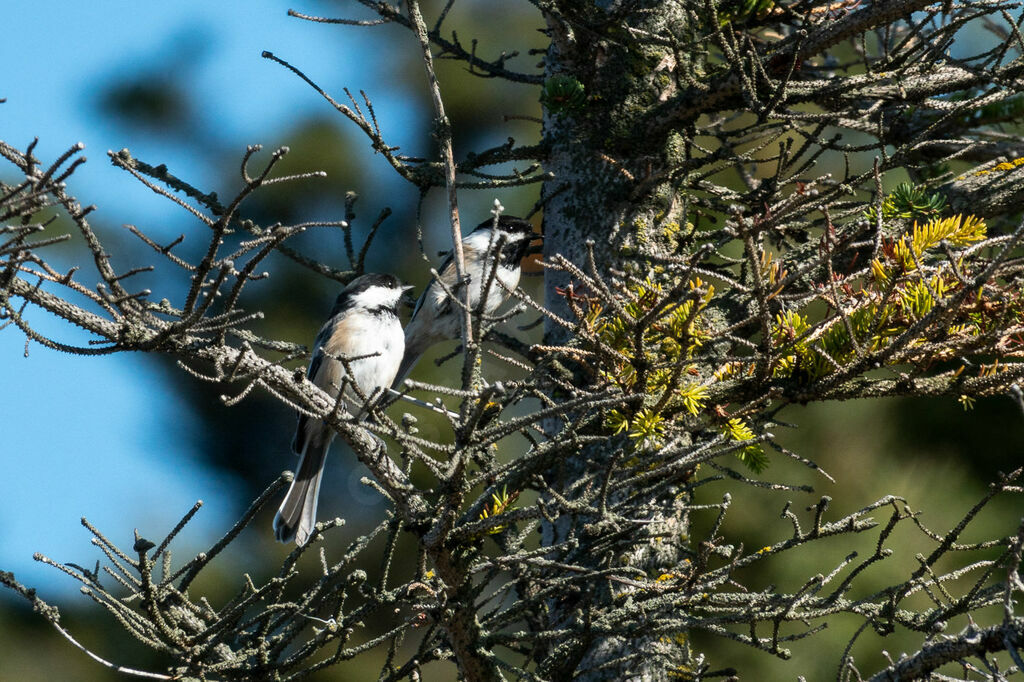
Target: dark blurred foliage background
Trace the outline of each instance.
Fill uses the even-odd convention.
[[[836,514],[861,507],[886,494],[900,495],[922,512],[922,522],[942,533],[984,492],[988,480],[1022,462],[1024,419],[1010,399],[985,399],[967,414],[953,399],[924,401],[864,401],[790,409],[780,417],[801,427],[779,430],[791,449],[816,461],[837,480],[835,484],[778,455],[765,476],[773,481],[814,485],[815,494],[743,488],[723,529],[751,547],[771,544],[790,530],[778,514],[788,498],[800,509],[830,494]],[[273,186],[257,193],[241,210],[244,217],[263,225],[344,218],[346,192],[356,192],[353,240],[358,245],[381,210],[392,209],[369,253],[368,271],[391,271],[420,289],[430,276],[417,242],[417,190],[398,177],[352,125],[324,102],[317,113],[297,117],[270,139],[259,140],[266,153],[283,144],[291,148],[278,173],[326,171],[327,178]],[[124,54],[124,66],[92,92],[90,105],[134,147],[152,139],[168,141],[199,158],[214,180],[199,187],[227,199],[240,185],[238,166],[244,150],[223,142],[217,131],[224,112],[209,111],[189,87],[192,70],[208,55],[202,46],[213,37],[198,30],[169,43],[156,43],[152,54]],[[212,475],[225,476],[239,511],[293,461],[289,446],[295,415],[269,396],[256,391],[234,408],[222,405],[224,388],[195,380],[172,364],[153,356],[161,371],[161,386],[154,400],[172,399],[189,410],[199,427],[180,432],[175,448],[193,450]],[[307,24],[308,39],[341,60],[358,60],[377,72],[377,92],[370,91],[386,136],[406,154],[433,156],[430,134],[431,111],[417,47],[409,32],[390,26],[367,29]],[[506,142],[531,143],[539,139],[539,123],[515,117],[539,117],[538,88],[471,76],[459,63],[442,61],[437,65],[448,112],[454,125],[456,157]],[[121,679],[89,660],[9,595],[0,593],[0,681]],[[277,255],[270,278],[246,289],[245,306],[266,313],[258,328],[262,335],[309,345],[341,286]],[[733,643],[695,633],[691,640],[717,665],[737,667],[752,679],[832,678],[846,642],[859,623],[850,620],[793,647],[794,661],[777,661]],[[527,3],[459,2],[450,22],[463,41],[478,37],[481,53],[519,50],[518,69],[530,72],[540,57],[526,52],[545,45],[540,18]],[[336,443],[321,497],[320,517],[344,516],[349,524],[335,538],[353,537],[379,521],[385,505],[358,481],[365,473],[344,446]],[[124,665],[159,671],[162,660],[131,639],[100,609],[84,598],[60,603],[64,625],[94,651]],[[241,571],[263,576],[276,570],[289,549],[272,541],[270,509],[220,563],[220,572],[193,587],[215,602],[231,597],[241,584]],[[826,572],[851,551],[873,552],[873,537],[864,536],[861,546],[817,544],[802,565],[771,564],[762,581],[795,590],[808,575]],[[464,229],[486,218],[496,196],[512,214],[526,214],[538,199],[539,187],[460,193]],[[905,548],[901,555],[866,573],[862,589],[873,591],[914,569],[913,552],[928,552],[920,537],[909,533],[891,544]],[[421,205],[425,252],[435,265],[448,240],[442,193],[434,190]],[[340,229],[320,228],[301,235],[291,245],[336,267],[346,267]],[[154,263],[153,254],[115,225],[102,225],[102,209],[97,215],[101,234],[122,264]],[[375,680],[383,651],[318,674],[316,680]],[[881,648],[895,654],[919,646],[913,640],[865,635],[853,654],[882,665]],[[966,538],[982,537],[985,523],[1007,527],[1023,511],[1005,502],[992,508]],[[431,360],[452,349],[446,346],[420,362],[414,377],[446,384],[458,361],[437,368]],[[140,227],[169,238],[203,229],[182,210],[177,223]],[[156,291],[173,291],[175,272],[159,266],[146,284]],[[306,73],[340,101],[346,84],[327,73]],[[316,12],[342,16],[352,6],[323,4]],[[125,174],[120,192],[149,192]],[[418,412],[424,432],[442,428],[440,422]],[[82,537],[82,563],[99,558]],[[703,491],[712,502],[725,486],[710,486]],[[539,296],[537,278],[523,280],[526,289]],[[193,550],[217,538],[189,538]],[[423,3],[429,22],[440,3]],[[372,575],[377,566],[371,552],[363,567]],[[538,334],[510,327],[506,330],[523,338]],[[453,677],[452,669],[437,669],[437,680]],[[202,246],[202,237],[184,243],[183,249]],[[402,107],[401,117],[386,112],[385,107]]]

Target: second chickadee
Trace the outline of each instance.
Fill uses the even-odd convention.
[[[520,265],[533,239],[540,238],[528,221],[517,217],[502,215],[496,220],[489,219],[480,224],[462,240],[465,270],[469,280],[469,306],[472,311],[479,306],[484,285],[497,258],[495,278],[510,290],[517,286],[520,278]],[[459,338],[461,331],[461,313],[458,306],[453,304],[446,290],[434,278],[428,285],[418,300],[405,331],[405,352],[393,387],[397,389],[424,352],[433,344],[446,340]],[[510,296],[500,284],[493,282],[486,294],[486,300],[483,310],[485,314],[493,314]],[[451,253],[438,269],[438,276],[448,290],[461,297],[461,290],[455,288],[457,271]],[[502,252],[495,254],[499,241],[503,241]]]
[[[350,412],[358,415],[365,406],[352,386],[353,382],[365,397],[371,400],[394,382],[406,346],[398,313],[400,301],[410,287],[402,286],[398,279],[388,274],[365,274],[350,282],[337,298],[329,320],[317,334],[307,377],[330,395],[338,396],[340,386],[345,385],[345,402]],[[292,448],[300,458],[297,472],[272,524],[278,541],[287,542],[293,538],[299,546],[305,544],[312,532],[316,519],[316,510],[326,455],[336,433],[322,421],[300,414]],[[341,360],[349,358],[350,374]]]

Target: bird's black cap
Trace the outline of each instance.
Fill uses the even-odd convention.
[[[498,224],[501,229],[507,232],[514,234],[518,233],[525,234],[529,234],[533,233],[533,225],[528,221],[518,217],[503,214],[498,217]],[[483,229],[492,228],[495,220],[491,218],[484,221],[475,227],[474,231]],[[541,237],[538,233],[537,238]]]
[[[345,288],[344,293],[349,294],[356,294],[373,287],[380,287],[392,289],[402,288],[401,281],[396,277],[390,274],[382,273],[367,273],[351,281]]]

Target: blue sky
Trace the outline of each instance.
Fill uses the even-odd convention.
[[[175,148],[123,130],[104,120],[95,103],[97,89],[127,68],[173,68],[183,50],[196,51],[189,76],[207,117],[214,118],[227,146],[273,141],[290,120],[327,106],[291,73],[259,56],[269,49],[320,79],[374,91],[380,73],[358,60],[340,58],[342,41],[348,56],[361,37],[358,29],[316,25],[286,17],[289,6],[313,13],[328,11],[319,3],[297,5],[269,0],[214,2],[191,0],[158,3],[108,2],[18,2],[5,9],[5,37],[0,46],[5,71],[0,86],[0,139],[22,149],[38,135],[37,157],[51,160],[77,141],[84,142],[89,162],[74,175],[70,190],[84,202],[98,204],[98,219],[108,223],[158,224],[178,208],[150,193],[108,163],[105,151],[128,147],[141,159],[158,159],[200,187],[215,176],[192,149]],[[0,448],[0,567],[52,597],[78,589],[65,577],[31,559],[38,550],[58,560],[85,563],[97,558],[78,519],[84,515],[118,542],[130,542],[131,530],[124,521],[142,524],[146,537],[159,538],[200,497],[207,504],[190,528],[196,545],[208,543],[239,511],[232,506],[231,481],[200,467],[188,450],[190,423],[180,422],[187,413],[178,394],[162,389],[156,369],[137,354],[83,360],[31,344],[28,358],[23,357],[25,340],[15,328],[0,330],[0,433],[4,434]],[[401,116],[402,107],[387,105],[402,93],[377,92],[378,111]],[[41,328],[71,343],[85,340],[57,322]],[[381,124],[402,130],[404,121],[385,118]]]

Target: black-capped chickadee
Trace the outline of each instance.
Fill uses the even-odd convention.
[[[542,236],[533,231],[531,223],[519,217],[500,215],[497,219],[497,231],[494,218],[484,221],[462,240],[465,269],[469,282],[469,305],[471,310],[476,310],[480,303],[482,290],[493,266],[495,254],[497,258],[495,278],[510,290],[517,286],[520,278],[521,264],[532,240]],[[456,288],[456,271],[453,255],[449,254],[438,270],[438,276],[445,286],[438,285],[437,278],[431,280],[418,300],[405,331],[405,353],[393,388],[397,390],[422,354],[433,344],[446,340],[459,338],[461,333],[461,312],[458,306],[453,304],[445,288],[461,298],[461,290]],[[508,299],[507,290],[493,281],[486,294],[484,313],[490,315]],[[499,255],[495,253],[499,242],[504,242]]]
[[[411,287],[403,286],[397,278],[387,274],[364,274],[350,282],[337,298],[328,321],[316,336],[307,378],[335,397],[343,385],[346,407],[352,414],[360,415],[365,406],[352,386],[353,382],[366,398],[373,400],[394,381],[406,345],[398,313],[401,299]],[[287,542],[293,538],[299,546],[308,540],[316,520],[316,509],[326,455],[335,434],[323,421],[300,414],[292,448],[301,459],[294,479],[274,519],[273,525],[277,541]],[[347,360],[351,373],[347,372],[343,360]]]

